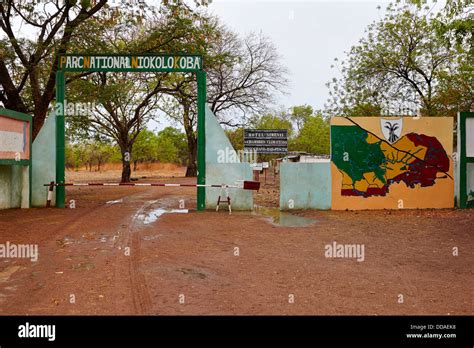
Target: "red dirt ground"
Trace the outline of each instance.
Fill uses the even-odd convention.
[[[418,210],[345,212],[337,211],[300,211],[293,214],[314,219],[314,224],[304,227],[283,227],[273,224],[268,217],[242,212],[190,212],[186,214],[163,214],[154,223],[144,224],[144,217],[156,208],[179,208],[179,200],[184,199],[187,208],[195,208],[195,190],[191,188],[74,187],[67,189],[68,198],[76,201],[76,209],[16,209],[0,211],[0,243],[39,244],[39,258],[37,262],[23,259],[0,259],[0,314],[58,315],[91,314],[143,314],[164,315],[187,314],[290,314],[355,315],[411,314],[472,315],[474,216],[472,210]],[[335,242],[365,245],[365,260],[325,258],[325,245]],[[151,178],[145,180],[191,183],[194,179],[174,178]],[[259,204],[275,205],[277,199],[260,197],[255,201]],[[453,247],[459,248],[459,256],[453,256]],[[119,203],[109,204],[105,202],[120,199]],[[398,303],[401,293],[405,302]]]

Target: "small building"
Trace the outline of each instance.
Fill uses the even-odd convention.
[[[272,160],[272,165],[274,169],[275,173],[279,173],[279,167],[281,163],[291,162],[300,163],[326,163],[330,162],[330,155],[318,155],[300,151],[294,151],[292,152],[288,152],[286,156]]]
[[[31,204],[31,158],[32,116],[10,110],[0,108],[0,209],[15,208],[29,208]]]

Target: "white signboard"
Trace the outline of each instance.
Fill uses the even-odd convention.
[[[29,136],[29,122],[12,118],[6,116],[0,115],[0,159],[12,159],[19,160],[19,159],[26,160],[30,158],[29,149],[30,143]]]
[[[469,157],[474,157],[474,118],[466,118],[466,156]]]
[[[262,164],[262,168],[265,168],[263,169],[268,168],[269,168],[269,162],[263,162]]]
[[[20,133],[4,131],[0,131],[0,147],[1,151],[8,152],[23,152],[25,147],[24,140],[24,134]]]

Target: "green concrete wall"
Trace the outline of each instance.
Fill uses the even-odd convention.
[[[53,112],[46,120],[38,135],[34,141],[32,147],[32,206],[37,207],[43,207],[46,205],[47,193],[47,187],[43,186],[45,184],[55,180],[56,174],[56,118]],[[55,195],[53,195],[52,205],[55,205]]]
[[[17,208],[29,208],[29,167],[20,165],[0,165],[0,209]]]
[[[205,113],[206,119],[205,131],[206,137],[206,145],[205,149],[206,155],[206,163],[224,163],[219,159],[219,154],[228,153],[232,150],[235,154],[235,151],[231,143],[217,119],[209,107],[206,105]],[[237,164],[241,161],[237,159]]]
[[[0,209],[12,208],[15,207],[12,203],[12,170],[13,166],[9,165],[0,165]]]
[[[233,147],[211,109],[206,104],[206,125],[205,129],[206,135],[206,184],[233,184],[239,180],[252,180],[252,172],[249,163],[241,163],[237,156]],[[253,191],[237,189],[229,189],[229,194],[233,210],[252,210],[253,206]],[[215,209],[220,191],[220,188],[206,188],[206,209]],[[221,209],[227,209],[227,205],[221,205]]]
[[[224,183],[229,184],[233,184],[239,180],[252,180],[252,173],[248,164],[244,163],[214,164],[207,163],[206,166],[206,183],[211,184],[220,184]],[[253,191],[231,188],[229,188],[229,195],[231,199],[232,210],[252,210],[253,206]],[[218,188],[206,188],[206,209],[215,209],[217,204],[218,197],[221,190]],[[227,205],[221,204],[220,210],[221,209],[227,210]],[[225,200],[225,192],[221,198]]]
[[[22,166],[14,165],[11,168],[11,206],[17,208],[17,207],[21,207],[21,199],[23,182],[22,177]]]
[[[320,209],[322,210],[331,209],[331,170],[329,161],[322,163],[282,163],[280,166],[280,210],[303,209]]]

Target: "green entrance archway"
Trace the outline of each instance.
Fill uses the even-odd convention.
[[[197,154],[197,184],[205,184],[205,112],[206,90],[206,74],[203,68],[203,60],[201,55],[173,54],[122,55],[118,54],[65,54],[58,57],[59,65],[56,77],[56,102],[64,106],[65,93],[65,72],[164,72],[195,73],[197,78],[198,90]],[[65,134],[64,107],[56,113],[57,120],[56,125],[56,183],[65,183]],[[56,186],[56,207],[65,208],[65,186]],[[197,211],[205,210],[205,187],[197,187]]]

